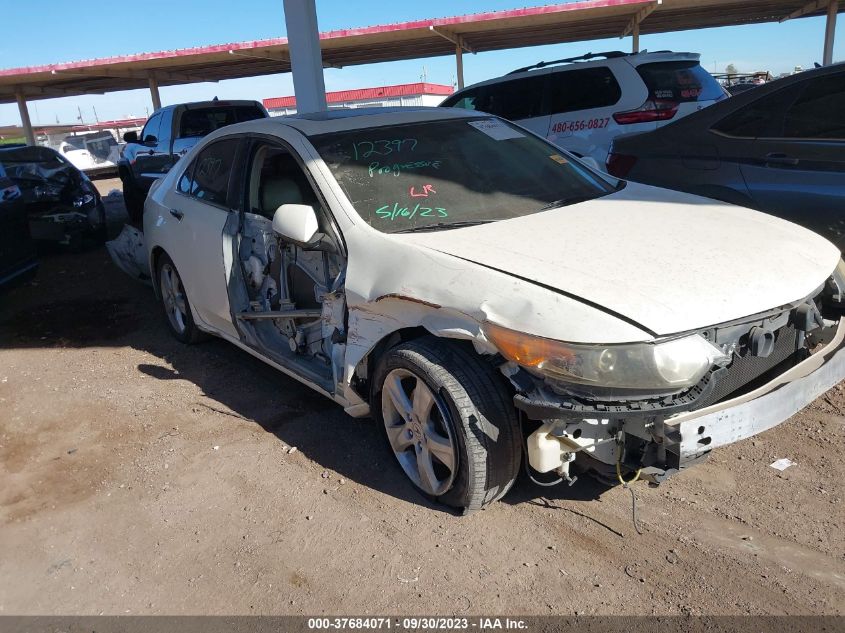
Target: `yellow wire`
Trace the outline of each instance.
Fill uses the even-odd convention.
[[[626,482],[623,478],[621,472],[621,468],[620,464],[621,460],[621,450],[616,465],[616,470],[618,481],[625,487],[633,483],[639,479],[642,469],[638,469],[635,474],[633,478]]]

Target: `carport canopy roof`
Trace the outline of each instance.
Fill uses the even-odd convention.
[[[588,0],[576,2],[332,31],[319,34],[324,67],[337,67],[453,54],[458,46],[471,53],[530,46],[626,36],[639,24],[640,34],[778,21],[785,19],[826,14],[828,0],[665,0],[660,4],[655,0]],[[160,86],[212,81],[287,72],[291,70],[287,38],[270,39],[0,70],[0,103],[13,102],[18,94],[28,100],[88,94],[147,87],[151,78]],[[840,3],[839,12],[845,11],[845,3]]]

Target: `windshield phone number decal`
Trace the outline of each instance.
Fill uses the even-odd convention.
[[[604,118],[588,119],[573,121],[560,122],[551,126],[551,132],[556,133],[582,131],[586,129],[600,129],[605,128],[609,124],[610,118],[606,117]]]
[[[426,630],[477,630],[481,631],[502,630],[525,630],[529,627],[524,620],[513,618],[483,617],[468,618],[460,617],[407,617],[393,619],[389,617],[328,617],[324,618],[309,618],[307,624],[309,630],[356,630],[379,629]]]

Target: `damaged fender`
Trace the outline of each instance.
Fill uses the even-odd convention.
[[[370,227],[357,225],[346,232],[349,256],[346,284],[346,292],[349,315],[343,389],[346,401],[360,401],[361,394],[356,394],[350,385],[356,373],[363,378],[375,368],[366,367],[366,359],[380,341],[403,329],[422,327],[437,337],[471,341],[479,353],[492,355],[497,352],[484,336],[480,327],[486,320],[541,336],[563,340],[583,340],[599,327],[610,341],[622,342],[648,340],[652,337],[646,332],[609,314],[540,285],[529,284],[505,273],[483,268],[429,248],[408,248],[405,242],[409,236],[380,234],[380,240],[369,239]],[[369,411],[357,406],[346,410],[352,415],[365,415]],[[475,282],[468,287],[463,280],[471,273]]]

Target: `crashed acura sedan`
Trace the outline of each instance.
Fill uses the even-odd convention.
[[[418,489],[444,503],[470,512],[501,498],[512,485],[525,458],[533,469],[572,482],[576,470],[660,480],[704,458],[713,449],[753,435],[781,423],[845,376],[845,327],[839,317],[845,290],[845,267],[836,248],[818,235],[779,219],[706,199],[625,182],[590,169],[547,141],[494,116],[446,109],[379,109],[344,111],[254,121],[227,127],[208,136],[152,187],[144,212],[145,242],[155,288],[174,336],[188,344],[209,333],[222,337],[341,404],[353,416],[373,415],[383,427],[398,464]]]
[[[86,242],[104,240],[107,231],[104,205],[96,188],[88,177],[63,156],[51,148],[36,146],[15,146],[0,149],[0,162],[4,167],[7,175],[19,188],[21,193],[20,200],[25,205],[29,223],[30,234],[34,240],[59,244],[73,248],[80,247]]]

